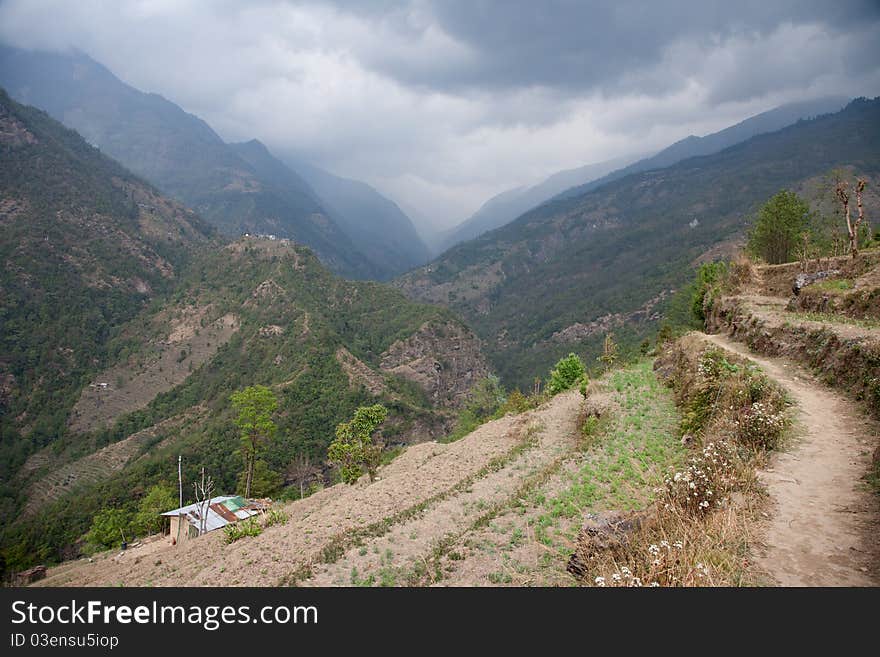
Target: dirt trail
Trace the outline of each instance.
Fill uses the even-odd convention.
[[[861,480],[869,468],[877,432],[856,405],[819,383],[802,369],[781,359],[757,356],[744,346],[720,335],[706,335],[705,339],[755,362],[789,391],[799,407],[799,423],[803,426],[798,439],[789,449],[774,455],[768,468],[759,474],[773,501],[774,509],[766,529],[766,550],[757,558],[757,565],[775,584],[785,586],[880,586],[880,540],[880,510],[877,499]]]

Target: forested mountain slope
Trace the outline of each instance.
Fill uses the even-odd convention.
[[[287,240],[252,237],[225,244],[199,216],[168,199],[44,113],[16,103],[0,91],[0,263],[0,316],[3,345],[0,361],[2,444],[0,555],[9,569],[74,556],[93,515],[102,507],[133,508],[152,484],[175,479],[177,455],[182,455],[188,482],[205,466],[223,491],[235,491],[242,464],[229,394],[254,383],[268,385],[279,397],[279,434],[261,456],[262,479],[277,494],[295,460],[309,459],[319,473],[336,426],[360,405],[380,400],[390,411],[381,433],[387,446],[445,436],[471,385],[489,373],[476,336],[447,310],[408,301],[399,291],[379,283],[347,281],[329,272],[308,247]]]
[[[629,345],[655,329],[658,312],[671,290],[680,287],[689,277],[693,261],[715,245],[744,233],[751,212],[778,190],[793,187],[845,164],[870,177],[880,172],[880,99],[852,101],[843,111],[796,124],[774,133],[763,134],[713,155],[692,158],[663,169],[631,175],[577,197],[548,202],[502,228],[451,249],[435,261],[400,278],[396,283],[413,299],[442,303],[462,313],[485,341],[493,364],[509,384],[526,385],[559,355],[575,350],[594,357],[606,332],[612,331]]]
[[[462,223],[449,230],[440,249],[440,253],[457,244],[477,237],[488,231],[501,227],[512,221],[522,214],[566,190],[599,178],[631,162],[635,158],[618,158],[555,173],[542,182],[535,185],[507,190],[489,199],[472,215]]]
[[[48,444],[62,433],[68,411],[88,372],[107,360],[106,343],[118,325],[132,318],[153,298],[171,289],[195,249],[211,240],[212,228],[190,211],[168,199],[39,110],[17,104],[0,89],[0,314],[2,349],[0,360],[0,426],[2,430],[1,478],[4,485],[30,451]]]

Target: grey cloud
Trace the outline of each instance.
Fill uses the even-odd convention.
[[[426,5],[439,26],[469,53],[468,66],[454,66],[442,59],[416,63],[379,52],[365,52],[369,64],[405,83],[447,90],[550,86],[577,92],[606,88],[620,91],[622,79],[645,80],[639,71],[655,69],[667,48],[680,41],[693,41],[711,48],[712,41],[744,36],[755,43],[786,24],[820,23],[833,32],[880,25],[880,3],[863,0],[845,0],[833,3],[796,0],[769,2],[765,0],[645,2],[638,0],[619,0],[615,2],[574,2],[570,0],[489,2],[477,0],[437,0]],[[669,71],[669,82],[681,82],[673,71]]]
[[[460,220],[490,196],[507,188],[534,183],[554,171],[664,146],[689,134],[705,134],[787,101],[832,94],[875,95],[880,91],[880,4],[874,0],[779,0],[616,2],[505,0],[309,0],[304,2],[211,0],[118,2],[45,0],[0,1],[0,40],[25,48],[81,48],[131,85],[163,95],[206,120],[228,141],[259,138],[279,153],[295,153],[337,173],[367,180],[396,195],[440,224]]]

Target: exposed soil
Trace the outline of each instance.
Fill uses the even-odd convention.
[[[766,524],[764,549],[757,559],[757,564],[771,583],[784,586],[880,586],[880,540],[880,503],[862,479],[870,467],[872,451],[876,445],[877,428],[854,403],[824,386],[800,368],[782,359],[757,356],[742,345],[722,336],[710,335],[705,339],[754,361],[788,390],[798,407],[799,434],[790,448],[773,456],[768,467],[759,474],[771,497],[773,510]]]
[[[488,573],[500,570],[497,558],[479,568],[471,568],[448,581],[450,572],[455,569],[448,559],[440,559],[450,546],[459,544],[469,534],[482,532],[480,519],[494,508],[507,507],[516,497],[524,482],[554,464],[574,448],[577,412],[582,400],[577,392],[560,395],[537,412],[520,416],[528,447],[502,467],[478,479],[463,490],[441,501],[413,519],[399,524],[386,534],[353,547],[334,563],[319,567],[312,578],[302,584],[320,586],[349,585],[361,583],[410,584],[485,584]],[[461,561],[465,559],[460,550],[456,555]],[[437,565],[442,563],[445,567],[438,573]]]
[[[144,407],[159,394],[172,389],[187,379],[192,372],[213,357],[216,353],[240,328],[239,318],[230,312],[204,327],[199,326],[204,313],[204,308],[185,314],[184,319],[173,322],[168,338],[155,344],[156,353],[138,369],[127,363],[118,364],[99,374],[92,384],[84,389],[71,414],[70,426],[73,431],[84,432],[107,426],[124,414]]]

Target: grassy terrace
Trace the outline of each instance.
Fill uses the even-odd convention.
[[[652,501],[654,489],[671,469],[684,461],[687,451],[678,438],[679,415],[670,391],[655,378],[651,361],[644,360],[634,365],[610,374],[604,388],[614,393],[617,406],[608,420],[588,424],[586,450],[577,470],[568,473],[567,488],[552,496],[536,490],[530,501],[543,510],[534,522],[536,538],[545,545],[567,555],[580,523],[571,523],[588,511],[615,509],[627,510],[644,507]]]
[[[787,312],[786,317],[796,321],[807,321],[834,324],[841,324],[870,329],[875,329],[880,328],[880,321],[876,320],[860,319],[837,314],[813,312]]]

